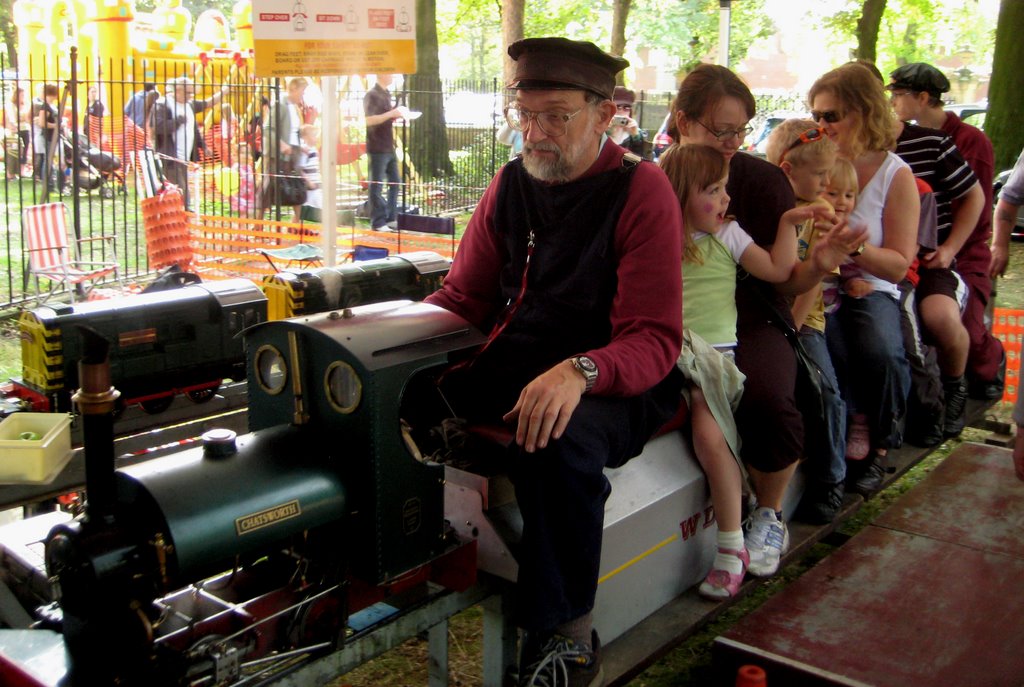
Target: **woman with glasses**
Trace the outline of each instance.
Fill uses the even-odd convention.
[[[920,202],[911,168],[891,151],[896,144],[896,126],[883,85],[866,67],[852,62],[825,74],[815,82],[808,95],[813,117],[838,146],[841,155],[853,163],[859,183],[858,204],[848,220],[851,226],[867,226],[868,238],[841,268],[843,279],[855,277],[869,281],[875,290],[860,299],[843,294],[838,311],[829,318],[826,335],[849,414],[847,458],[861,457],[848,465],[847,487],[868,496],[882,485],[884,456],[903,441],[899,424],[905,412],[910,379],[900,328],[899,293],[897,284],[906,274],[916,252]],[[851,421],[854,416],[864,416],[863,426]]]
[[[811,289],[826,275],[811,261],[799,262],[788,281],[776,287],[746,274],[737,284],[737,335],[736,364],[746,376],[742,400],[735,416],[743,446],[742,457],[748,469],[758,505],[746,524],[745,545],[750,555],[749,574],[768,577],[777,571],[781,556],[788,547],[788,531],[782,520],[783,500],[788,484],[803,454],[804,426],[795,398],[796,362],[794,350],[779,328],[771,322],[777,311],[792,321],[785,295],[794,295]],[[731,199],[727,211],[753,238],[756,244],[766,248],[774,242],[781,215],[795,206],[795,196],[787,177],[779,168],[759,158],[738,152],[744,138],[753,130],[748,124],[755,114],[755,101],[748,87],[726,67],[702,63],[683,80],[672,108],[674,137],[681,144],[705,144],[719,151],[728,161],[727,192]],[[845,231],[833,239],[838,243],[855,246],[853,232]]]

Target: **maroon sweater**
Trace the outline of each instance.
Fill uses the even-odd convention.
[[[983,252],[988,245],[992,231],[992,220],[994,161],[994,153],[992,144],[986,135],[979,129],[962,121],[955,113],[947,112],[941,130],[952,138],[957,148],[974,173],[985,196],[985,204],[978,222],[974,230],[968,238],[960,252],[959,259],[967,253],[969,247],[975,250],[974,244],[984,244]]]
[[[667,375],[681,351],[682,331],[681,252],[682,220],[679,202],[665,174],[653,164],[642,162],[634,175],[627,200],[616,228],[615,243],[618,287],[609,316],[612,328],[611,343],[598,349],[578,352],[592,357],[601,371],[592,393],[599,395],[630,396],[647,391]],[[492,320],[504,305],[499,294],[499,273],[509,258],[493,227],[494,204],[502,173],[500,169],[481,199],[469,223],[450,272],[442,288],[425,300],[459,315],[479,327]],[[599,156],[584,177],[610,170],[620,165],[625,150],[607,140]]]

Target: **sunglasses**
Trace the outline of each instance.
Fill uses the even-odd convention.
[[[826,135],[824,128],[818,127],[819,128],[810,129],[803,131],[799,136],[782,154],[779,161],[780,165],[787,153],[803,144],[816,142],[824,139]]]
[[[843,115],[835,111],[811,111],[811,119],[816,122],[823,120],[827,123],[833,124],[843,119],[845,115]]]

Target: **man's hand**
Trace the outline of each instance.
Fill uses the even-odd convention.
[[[585,390],[586,383],[583,377],[573,366],[568,360],[556,365],[537,377],[524,388],[515,406],[503,418],[507,423],[517,419],[516,442],[529,453],[545,448],[550,440],[560,438],[566,427]]]
[[[993,244],[991,250],[991,258],[989,272],[989,276],[993,280],[1000,276],[1004,276],[1009,262],[1009,254],[1007,248],[999,244]]]

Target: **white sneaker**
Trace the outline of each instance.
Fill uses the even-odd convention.
[[[761,507],[753,512],[745,524],[745,545],[750,557],[748,573],[758,577],[767,577],[775,574],[779,568],[781,556],[788,550],[789,544],[788,530],[785,524],[778,520],[773,509]]]

